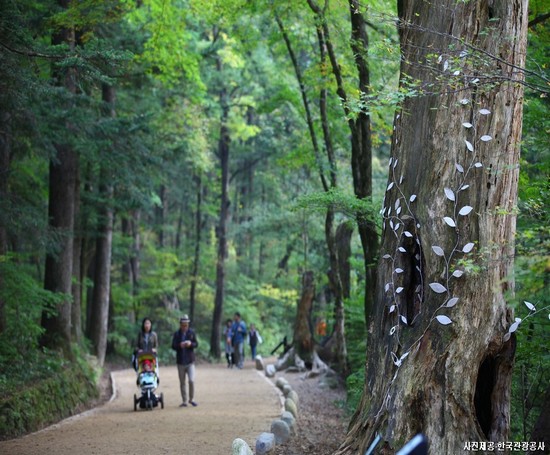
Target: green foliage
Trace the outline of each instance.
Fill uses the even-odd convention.
[[[5,330],[0,333],[0,343],[3,347],[0,353],[0,363],[10,364],[10,359],[17,358],[26,358],[32,352],[38,348],[38,340],[42,332],[40,321],[43,312],[50,312],[66,297],[61,294],[54,294],[43,289],[42,285],[33,278],[29,265],[19,262],[20,258],[12,256],[0,256],[0,275],[2,279],[2,285],[0,289],[0,300],[6,302],[5,310],[6,324]]]
[[[359,293],[345,302],[345,328],[348,353],[349,368],[351,373],[346,379],[347,398],[346,407],[350,413],[356,409],[364,389],[367,333],[365,324],[364,305],[363,294]]]
[[[13,438],[29,432],[35,431],[49,424],[60,420],[74,414],[75,410],[87,405],[94,399],[98,398],[97,379],[97,373],[89,365],[89,360],[82,357],[78,350],[73,351],[77,362],[69,362],[61,358],[58,353],[50,352],[40,352],[36,350],[30,352],[18,362],[4,358],[0,359],[0,386],[3,390],[3,394],[0,400],[0,439]]]

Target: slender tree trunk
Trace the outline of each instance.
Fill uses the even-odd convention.
[[[140,266],[139,257],[140,248],[139,225],[140,214],[139,210],[133,210],[124,217],[122,218],[121,227],[123,235],[131,239],[131,244],[126,261],[123,266],[123,278],[129,285],[129,295],[133,300],[137,294],[139,285],[139,270]],[[134,309],[128,316],[131,323],[135,322],[136,318],[136,312]]]
[[[345,299],[349,299],[351,292],[351,285],[350,281],[351,277],[351,267],[350,263],[351,253],[351,238],[354,230],[352,225],[347,222],[343,222],[337,228],[335,236],[336,249],[338,252],[338,263],[339,273],[342,289],[342,294]]]
[[[433,454],[462,453],[472,441],[508,441],[511,372],[516,340],[505,336],[514,317],[505,302],[513,288],[512,273],[522,111],[522,71],[526,52],[527,0],[487,3],[480,0],[467,2],[415,0],[400,4],[400,24],[402,55],[401,82],[418,81],[425,94],[406,99],[396,117],[389,179],[383,211],[385,222],[373,317],[369,326],[366,382],[363,396],[338,454],[363,454],[378,434],[391,454],[419,431],[425,434]],[[483,86],[480,79],[497,77],[509,82]],[[478,270],[476,276],[463,268],[460,259]],[[483,60],[483,74],[471,63]]]
[[[11,115],[1,109],[0,114],[0,125],[3,125],[0,129],[0,210],[3,214],[7,214],[7,206],[9,202],[8,178],[10,170],[11,146]],[[6,223],[0,214],[0,257],[4,256],[8,251],[8,237]],[[6,325],[5,300],[0,296],[0,335],[4,332]],[[3,286],[3,278],[0,272],[0,290]]]
[[[112,206],[113,192],[113,186],[111,182],[111,173],[104,165],[101,170],[99,191],[100,197],[104,200],[99,214],[98,237],[96,241],[95,269],[94,278],[94,287],[92,300],[91,327],[91,338],[98,361],[101,367],[104,363],[107,346],[108,329],[111,265],[113,223],[114,215]],[[114,87],[103,84],[103,101],[108,107],[108,115],[115,117],[114,105],[115,101],[115,91]]]
[[[83,268],[81,263],[83,242],[82,225],[80,217],[80,173],[78,167],[76,171],[75,188],[75,216],[74,220],[75,232],[73,243],[73,274],[72,295],[73,299],[71,313],[71,330],[73,341],[80,343],[82,336],[82,285],[85,275],[82,274]]]
[[[213,315],[210,348],[210,354],[215,358],[219,358],[221,354],[220,341],[220,336],[224,302],[225,280],[225,263],[227,256],[227,227],[229,219],[229,159],[230,137],[227,122],[229,111],[229,107],[227,103],[225,90],[221,92],[220,99],[222,110],[220,132],[220,137],[218,147],[218,153],[220,161],[221,171],[221,200],[219,222],[217,230],[218,244],[218,248],[216,266],[216,290]]]
[[[276,16],[276,20],[286,45],[300,89],[303,104],[306,114],[306,120],[314,154],[316,158],[320,178],[324,191],[328,192],[337,188],[337,168],[328,117],[327,106],[327,89],[324,82],[319,95],[319,107],[324,144],[327,160],[329,165],[328,178],[325,173],[321,160],[319,143],[317,139],[316,132],[306,89],[298,62],[286,30],[279,16]],[[335,321],[333,329],[333,345],[334,356],[339,370],[347,376],[347,350],[345,338],[345,330],[344,305],[341,281],[339,274],[340,270],[338,266],[338,252],[336,248],[334,229],[334,220],[335,214],[333,208],[329,207],[325,217],[325,236],[329,257],[330,268],[329,273],[329,281],[334,297],[334,313]],[[324,31],[323,27],[317,26],[317,32],[320,55],[320,67],[324,67],[327,54],[327,49]],[[319,10],[319,16],[325,13]]]
[[[198,174],[195,179],[197,186],[196,195],[197,195],[195,219],[195,246],[191,278],[190,293],[190,304],[189,315],[192,322],[194,319],[196,304],[196,288],[199,277],[200,262],[201,242],[203,224],[202,203],[203,191],[202,178],[200,174]]]
[[[158,244],[159,248],[163,248],[166,246],[165,225],[167,217],[168,206],[167,189],[166,185],[161,185],[159,189],[159,193],[160,205],[155,208],[156,221],[158,237]]]

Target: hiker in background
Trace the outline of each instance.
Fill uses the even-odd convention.
[[[239,369],[243,369],[244,359],[244,340],[247,334],[247,328],[245,322],[241,320],[241,316],[239,312],[234,313],[234,321],[231,328],[232,336],[233,358],[234,362]]]
[[[194,349],[198,347],[198,342],[194,331],[189,328],[190,320],[188,316],[184,315],[180,320],[180,329],[173,334],[172,347],[177,352],[177,365],[180,384],[180,389],[182,400],[180,407],[187,407],[188,403],[194,406],[198,406],[194,399],[195,359]],[[187,401],[186,376],[189,378],[189,401]]]
[[[223,331],[224,340],[225,348],[225,354],[227,362],[227,367],[232,368],[234,364],[233,350],[232,343],[232,334],[231,330],[232,324],[232,319],[226,319],[226,325]]]
[[[249,337],[249,343],[251,351],[251,356],[253,361],[256,357],[257,349],[257,345],[262,343],[263,341],[261,337],[254,324],[250,324]]]

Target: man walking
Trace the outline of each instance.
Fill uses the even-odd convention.
[[[177,364],[182,400],[180,407],[186,407],[188,403],[194,406],[198,405],[194,400],[195,358],[194,349],[198,347],[198,342],[194,331],[189,328],[190,320],[187,314],[180,318],[180,329],[173,334],[172,347],[177,352]],[[189,381],[189,401],[187,401],[186,375]]]
[[[237,368],[242,369],[244,360],[244,342],[247,332],[247,328],[245,322],[241,320],[241,316],[239,312],[234,313],[234,321],[231,329],[232,337],[233,354],[234,358],[234,362],[237,366]]]

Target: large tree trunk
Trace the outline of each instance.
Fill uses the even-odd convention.
[[[355,119],[348,120],[351,136],[351,164],[355,194],[358,199],[370,199],[372,195],[372,148],[370,115],[362,110]],[[363,250],[365,274],[364,300],[365,316],[367,323],[371,319],[374,299],[374,288],[376,281],[376,269],[375,264],[378,252],[379,242],[376,226],[372,220],[359,214],[358,219],[358,230]],[[366,58],[368,50],[368,38],[365,19],[361,11],[360,4],[357,0],[349,0],[350,16],[352,26],[350,44],[354,55],[358,76],[358,88],[361,93],[367,95],[370,89],[370,76]]]
[[[504,301],[514,289],[510,277],[514,252],[515,210],[517,195],[519,147],[522,119],[522,84],[503,80],[521,81],[526,48],[527,0],[488,3],[480,0],[467,2],[415,0],[401,3],[402,86],[416,80],[424,94],[406,99],[396,118],[389,179],[384,206],[383,258],[379,264],[375,307],[368,334],[368,355],[365,390],[339,454],[363,454],[378,433],[390,454],[418,432],[426,434],[432,454],[462,453],[470,441],[508,441],[510,384],[515,341],[505,339],[513,314]],[[500,84],[481,86],[484,76]]]
[[[78,156],[69,144],[55,144],[56,156],[50,161],[48,218],[50,229],[59,237],[54,251],[49,251],[46,257],[44,285],[46,290],[71,295],[73,260],[73,238],[75,203],[75,191],[76,177],[78,166]],[[71,328],[71,302],[67,297],[57,305],[54,312],[44,311],[42,315],[42,326],[44,330],[41,342],[43,346],[55,349],[60,348],[68,355],[70,354]],[[53,72],[57,85],[63,85],[70,93],[75,94],[77,90],[76,81],[76,68],[69,68]],[[72,51],[75,47],[75,32],[73,28],[64,28],[52,37],[52,44],[67,44]],[[68,0],[59,0],[59,5],[65,10],[68,6]],[[68,118],[66,124],[68,130],[72,129]]]
[[[96,243],[94,286],[92,301],[91,324],[90,332],[92,344],[100,366],[104,364],[107,345],[109,314],[111,264],[113,221],[114,216],[112,207],[113,191],[110,173],[106,167],[102,166],[100,181],[99,192],[103,202],[99,215],[98,236]],[[115,89],[111,86],[103,84],[103,101],[108,107],[110,116],[114,116]]]
[[[221,200],[219,220],[219,224],[217,228],[218,246],[216,269],[216,288],[210,346],[210,354],[215,358],[219,358],[221,354],[220,340],[225,288],[225,263],[227,256],[227,227],[229,219],[229,157],[230,137],[227,122],[229,111],[229,107],[227,103],[225,90],[223,90],[220,96],[222,111],[218,152],[221,169]]]
[[[139,232],[140,210],[133,210],[122,219],[121,227],[123,235],[131,238],[131,245],[129,250],[127,259],[123,266],[123,279],[129,283],[129,295],[133,298],[137,295],[139,286],[140,272],[140,239]],[[136,308],[133,309],[128,316],[130,322],[134,323],[136,319]],[[134,307],[136,305],[134,300]]]
[[[310,271],[305,271],[302,277],[302,294],[298,305],[293,337],[293,345],[295,353],[309,366],[313,365],[314,342],[310,319],[315,295],[315,289],[314,274]]]

